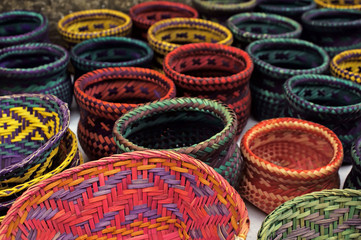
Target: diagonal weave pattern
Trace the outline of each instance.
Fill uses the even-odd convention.
[[[350,80],[356,82],[360,84],[361,82],[361,49],[354,49],[352,50],[348,50],[340,53],[333,58],[330,64],[330,71],[332,75],[343,79]]]

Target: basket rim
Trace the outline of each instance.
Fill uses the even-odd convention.
[[[361,4],[347,5],[346,6],[337,4],[328,3],[328,1],[322,0],[314,0],[314,1],[317,5],[326,8],[335,9],[353,9],[360,10],[361,8]]]
[[[322,9],[314,9],[304,13],[301,18],[303,24],[304,24],[310,27],[316,27],[314,26],[321,27],[331,28],[344,27],[348,27],[361,26],[361,13],[360,11],[349,9],[333,9],[326,8]],[[358,20],[354,20],[345,22],[331,22],[319,21],[315,20],[315,18],[324,16],[328,17],[331,16],[338,15],[341,14],[346,14],[344,15],[350,14],[359,15],[360,17]]]
[[[306,11],[308,11],[317,7],[316,3],[312,0],[308,1],[311,3],[309,5],[298,7],[288,7],[280,6],[282,7],[272,5],[270,6],[268,5],[266,6],[261,3],[270,3],[274,1],[275,0],[263,0],[262,2],[261,0],[257,7],[264,11],[265,10],[275,11],[280,12],[289,12],[298,13]],[[277,2],[288,2],[286,1],[280,1],[280,0]]]
[[[330,63],[330,69],[332,74],[335,75],[334,73],[339,73],[348,75],[352,81],[355,81],[358,83],[361,83],[361,74],[354,72],[350,71],[346,69],[341,68],[339,64],[342,62],[351,58],[357,58],[361,59],[361,49],[353,49],[351,50],[347,50],[340,53],[333,57],[333,58]],[[352,77],[356,78],[353,80]]]
[[[212,1],[192,0],[193,4],[195,5],[202,11],[214,12],[215,11],[230,11],[232,12],[242,10],[250,10],[254,8],[257,4],[257,0],[250,0],[242,1],[239,3],[229,3],[221,4],[217,2]]]

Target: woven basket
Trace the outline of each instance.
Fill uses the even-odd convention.
[[[225,45],[231,45],[233,41],[233,37],[231,32],[227,28],[222,26],[222,25],[201,19],[185,18],[172,18],[174,19],[163,20],[156,23],[151,26],[148,31],[148,40],[149,44],[157,54],[156,59],[160,64],[162,64],[164,56],[173,50],[182,45],[189,43],[197,43],[206,42],[217,43]]]
[[[235,111],[238,119],[238,130],[237,134],[240,134],[247,122],[250,112],[251,98],[248,83],[253,70],[253,64],[248,54],[240,49],[223,45],[210,43],[187,44],[178,48],[167,55],[164,61],[164,71],[167,76],[175,82],[178,92],[178,96],[197,97],[220,100],[226,104]]]
[[[361,49],[353,49],[355,50],[350,50],[340,53],[333,58],[330,64],[330,70],[332,75],[340,78],[356,82],[360,84],[361,82]]]
[[[255,68],[250,83],[252,99],[252,114],[257,120],[261,120],[285,116],[286,102],[283,92],[283,83],[289,78],[296,75],[307,74],[317,74],[324,73],[328,68],[329,58],[326,52],[321,48],[314,44],[303,40],[293,39],[275,39],[265,39],[256,41],[250,44],[246,49],[254,62]]]
[[[282,203],[301,195],[312,192],[327,189],[338,188],[340,183],[338,171],[343,159],[343,150],[341,142],[333,132],[327,128],[321,125],[303,120],[291,118],[277,118],[260,122],[246,132],[241,141],[241,149],[245,162],[245,170],[242,177],[240,192],[242,196],[261,210],[267,213],[269,213]]]
[[[239,186],[239,178],[242,168],[242,159],[235,138],[237,127],[237,121],[234,112],[226,106],[216,101],[206,99],[194,98],[176,98],[149,103],[134,109],[128,112],[116,121],[113,132],[119,153],[152,149],[164,149],[187,154],[200,160],[212,167],[235,187]]]
[[[22,238],[53,239],[120,239],[245,239],[249,228],[249,220],[247,210],[244,203],[236,191],[217,173],[207,165],[186,155],[165,151],[144,151],[111,156],[94,162],[89,162],[77,167],[65,171],[32,187],[15,202],[2,223],[0,230],[0,239]],[[46,224],[40,224],[44,219],[46,219]]]
[[[295,239],[308,239],[312,240],[325,239],[333,240],[340,239],[361,239],[361,233],[360,229],[361,221],[360,216],[361,214],[359,206],[361,199],[361,191],[347,189],[345,190],[334,189],[332,190],[325,190],[320,192],[316,192],[295,198],[283,204],[266,217],[258,233],[258,240]]]
[[[356,189],[360,190],[361,188],[361,135],[359,135],[359,136],[354,142],[351,147],[352,164],[352,168],[346,179],[343,187],[346,188]]]
[[[106,68],[97,70],[84,75],[75,81],[75,97],[80,109],[80,120],[78,126],[78,139],[83,149],[90,159],[96,159],[102,157],[111,155],[117,152],[115,143],[112,137],[112,131],[114,123],[121,115],[130,110],[147,102],[159,99],[165,99],[175,97],[176,93],[174,83],[163,75],[153,70],[140,68],[125,67],[127,68]]]
[[[132,21],[128,15],[118,11],[106,9],[94,9],[92,10],[88,10],[75,12],[68,15],[62,18],[58,23],[58,31],[62,36],[64,40],[70,44],[70,46],[88,39],[101,37],[112,36],[126,36],[130,35],[132,26]]]
[[[314,1],[314,0],[282,0],[260,0],[258,5],[257,6],[257,11],[276,14],[291,18],[298,21],[301,19],[302,14],[308,11],[316,8],[317,6]]]
[[[11,11],[9,12],[5,12],[0,14],[0,49],[9,46],[32,42],[44,42],[48,40],[48,22],[47,18],[43,15],[39,13],[28,11]]]
[[[145,2],[134,5],[129,11],[129,14],[133,22],[135,28],[133,31],[133,36],[144,39],[147,39],[147,32],[150,26],[155,23],[162,20],[172,18],[198,18],[198,12],[193,8],[185,4],[176,2],[164,1],[152,1],[148,2]]]
[[[342,0],[314,0],[317,5],[321,7],[327,8],[340,9],[350,9],[361,10],[361,1],[359,0],[346,0],[348,1]]]
[[[78,44],[71,49],[71,60],[75,70],[75,79],[86,73],[97,69],[109,67],[129,67],[134,66],[147,67],[150,63],[153,57],[153,50],[144,42],[133,39],[122,37],[101,37],[103,38],[90,39]]]
[[[66,50],[59,46],[48,43],[27,43],[29,44],[18,45],[5,48],[0,50],[0,95],[6,95],[22,93],[51,94],[56,96],[61,100],[69,104],[70,107],[72,99],[72,85],[70,76],[67,71],[67,67],[69,60],[69,56]]]

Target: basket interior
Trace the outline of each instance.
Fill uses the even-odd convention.
[[[75,33],[88,33],[102,31],[118,27],[125,24],[125,19],[121,17],[119,17],[112,15],[96,15],[94,16],[81,16],[74,18],[76,19],[71,19],[65,23],[64,27],[70,32]]]
[[[360,75],[361,73],[361,52],[359,53],[351,54],[348,56],[340,59],[337,63],[339,68],[355,73],[357,73],[357,75]]]
[[[331,11],[333,12],[320,12],[319,14],[315,14],[307,18],[310,18],[311,24],[320,24],[324,23],[328,25],[332,24],[333,23],[337,24],[340,23],[346,23],[361,20],[361,13],[355,12]]]
[[[28,69],[35,68],[50,64],[61,58],[58,52],[52,52],[47,49],[43,48],[44,49],[36,49],[35,51],[30,49],[22,52],[17,51],[17,52],[14,51],[0,56],[0,67],[4,68],[13,69]]]
[[[141,19],[145,19],[149,21],[155,22],[160,21],[166,19],[173,18],[184,17],[188,18],[193,17],[193,13],[189,11],[186,9],[180,7],[163,5],[156,5],[152,6],[148,6],[143,8],[138,8],[133,12],[136,14],[136,18]]]
[[[264,18],[251,17],[251,18],[236,22],[235,21],[235,25],[240,31],[249,32],[255,34],[270,34],[272,35],[288,33],[293,31],[296,29],[292,25],[286,22],[279,21],[266,19]]]
[[[20,35],[28,33],[34,30],[40,26],[41,22],[39,18],[35,18],[30,16],[23,16],[15,15],[12,17],[5,18],[0,21],[0,37],[3,37]]]

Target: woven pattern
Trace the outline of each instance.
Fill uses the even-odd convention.
[[[258,234],[258,240],[287,239],[330,239],[334,240],[339,239],[361,239],[361,234],[360,227],[361,223],[359,203],[361,199],[361,192],[354,190],[344,190],[335,189],[331,190],[325,190],[321,192],[316,192],[295,198],[285,203],[270,214],[265,219]]]
[[[314,0],[314,1],[318,6],[326,8],[345,9],[350,9],[361,10],[361,1],[359,0],[346,0],[348,1],[342,0]]]
[[[219,102],[205,99],[195,98],[175,98],[149,103],[129,111],[116,121],[114,128],[114,133],[115,139],[119,152],[140,151],[150,149],[165,149],[187,154],[200,160],[212,167],[235,187],[239,186],[239,177],[241,173],[242,165],[242,160],[235,138],[237,127],[237,121],[234,112],[224,105]]]
[[[175,97],[176,93],[174,83],[163,75],[153,70],[148,69],[127,67],[125,68],[107,68],[96,70],[84,75],[75,81],[75,97],[80,109],[80,120],[78,126],[78,135],[79,141],[86,154],[92,159],[107,156],[116,153],[116,148],[114,140],[112,137],[112,129],[115,121],[124,113],[144,103],[160,99],[165,99]]]
[[[308,193],[325,189],[339,188],[340,181],[338,174],[338,170],[341,165],[343,158],[343,151],[341,142],[333,132],[327,128],[321,125],[303,120],[291,118],[277,118],[260,122],[246,132],[241,141],[241,149],[245,162],[245,171],[242,176],[240,192],[242,196],[264,212],[269,213],[282,203],[301,195]]]
[[[332,75],[340,78],[352,81],[359,83],[361,83],[361,50],[359,49],[353,49],[355,50],[350,50],[340,53],[333,58],[330,64],[330,70]]]
[[[77,239],[107,239],[115,238],[120,239],[225,239],[245,239],[249,228],[248,214],[243,201],[235,190],[216,172],[205,164],[186,155],[165,151],[147,151],[116,155],[93,162],[89,162],[78,167],[70,169],[49,179],[43,181],[30,189],[15,202],[2,223],[0,230],[0,238],[5,239],[17,238],[44,239]]]
[[[294,19],[298,21],[301,18],[302,14],[308,11],[316,8],[317,6],[314,0],[295,0],[291,1],[287,0],[263,0],[259,2],[259,3],[256,10],[260,12],[271,13],[280,15],[288,17]]]
[[[351,171],[348,176],[347,176],[343,187],[346,188],[357,189],[361,189],[361,178],[360,180],[361,174],[361,134],[353,143],[351,149],[352,163],[352,167]]]

